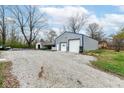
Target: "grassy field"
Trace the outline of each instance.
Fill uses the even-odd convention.
[[[19,86],[19,83],[15,77],[11,74],[10,69],[11,71],[12,62],[0,62],[0,88],[15,88]]]
[[[95,51],[90,51],[89,50],[88,55],[92,55],[97,57],[99,59],[97,61],[93,62],[91,62],[92,65],[102,70],[113,73],[120,76],[124,76],[124,51],[118,52],[117,52],[110,50],[97,50]]]

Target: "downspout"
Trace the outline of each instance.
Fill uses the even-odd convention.
[[[82,35],[82,44],[81,48],[82,48],[81,52],[84,52],[84,35]]]

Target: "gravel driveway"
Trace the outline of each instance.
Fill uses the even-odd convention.
[[[29,87],[124,87],[124,81],[117,77],[98,70],[91,67],[87,65],[90,60],[96,60],[95,58],[91,56],[87,56],[83,55],[70,53],[54,52],[47,51],[31,50],[25,50],[23,51],[8,51],[2,52],[2,56],[8,60],[11,60],[13,63],[13,67],[12,72],[17,78],[20,82],[20,87],[24,87],[22,88]],[[38,74],[40,71],[41,66],[43,66],[44,72],[42,77],[40,78],[39,79]]]

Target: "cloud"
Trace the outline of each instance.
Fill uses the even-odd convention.
[[[116,33],[123,25],[124,27],[124,15],[122,14],[105,14],[100,20],[100,21],[104,28],[104,30],[107,34],[111,34]]]
[[[52,6],[48,6],[46,7],[42,7],[38,8],[40,9],[40,11],[44,12],[48,15],[49,23],[53,29],[54,28],[55,28],[57,32],[58,32],[61,26],[63,26],[63,24],[65,24],[68,17],[75,15],[77,13],[83,13],[89,15],[90,15],[88,19],[88,23],[87,24],[95,22],[99,24],[103,27],[104,32],[108,35],[112,34],[118,31],[121,26],[123,26],[124,22],[124,14],[118,14],[114,13],[112,14],[107,12],[100,17],[97,16],[97,12],[88,10],[85,8],[81,6],[66,6],[58,7]],[[124,6],[119,6],[119,9],[120,7],[123,11],[124,7]],[[83,32],[84,34],[84,31]]]
[[[95,23],[94,22],[99,24],[103,29],[104,33],[109,36],[111,34],[113,34],[120,30],[121,27],[124,26],[124,14],[111,14],[107,13],[109,14],[105,14],[101,17],[98,17],[94,14],[93,14],[88,18],[88,22],[87,22],[86,26],[91,23]]]
[[[124,12],[124,5],[120,5],[122,6],[118,6],[118,7],[120,11],[120,12]]]
[[[67,18],[74,15],[78,13],[81,14],[81,13],[88,14],[89,14],[89,11],[88,11],[84,8],[80,6],[75,6],[77,7],[73,6],[69,6],[59,7],[53,7],[49,6],[47,7],[41,7],[38,9],[42,12],[46,13],[50,18],[49,23],[52,24],[62,25],[66,22]]]
[[[107,21],[110,23],[118,25],[120,25],[124,23],[124,14],[105,14],[103,19],[102,17],[102,20]]]
[[[83,13],[88,14],[89,13],[85,8],[78,6],[74,7],[76,6],[65,6],[63,7],[42,7],[41,6],[40,11],[47,13],[49,15],[56,17],[69,17],[75,14],[76,13]]]
[[[7,23],[11,23],[11,24],[16,22],[14,18],[8,17],[6,17],[6,21]]]
[[[87,24],[94,23],[94,22],[100,24],[100,20],[99,19],[95,14],[91,14],[88,19],[88,20]]]
[[[10,17],[6,17],[5,20],[5,21],[7,24],[11,24],[15,23],[15,19],[14,19]],[[0,22],[2,20],[0,17]]]

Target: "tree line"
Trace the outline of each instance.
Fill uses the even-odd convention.
[[[0,32],[1,40],[1,44],[5,46],[7,41],[7,39],[11,39],[11,42],[15,42],[14,41],[19,39],[19,34],[20,36],[20,41],[23,40],[22,38],[24,38],[24,42],[26,43],[27,47],[29,47],[30,48],[41,30],[47,27],[47,19],[45,18],[45,14],[38,11],[40,10],[36,9],[38,8],[34,6],[0,6]],[[7,38],[8,37],[10,38]]]
[[[100,24],[93,22],[94,23],[90,23],[86,26],[85,24],[88,22],[89,16],[84,14],[78,14],[77,12],[77,14],[73,16],[68,18],[67,22],[63,27],[64,31],[70,31],[75,33],[79,33],[82,29],[84,27],[85,27],[86,33],[88,36],[98,41],[98,42],[103,41],[107,41],[106,38],[107,38],[105,34],[102,26],[100,26]],[[109,43],[113,43],[111,45],[113,46],[115,51],[119,52],[121,49],[122,48],[124,48],[124,27],[123,27],[117,31],[117,33],[110,36],[112,40],[112,42],[109,42],[108,43],[109,46]]]
[[[104,30],[103,32],[103,27],[99,25],[101,24],[95,22],[89,23],[88,22],[90,16],[83,13],[76,13],[76,14],[68,18],[67,22],[66,23],[63,27],[64,31],[70,31],[75,33],[79,33],[82,29],[82,28],[86,28],[83,30],[87,30],[85,31],[87,35],[96,40],[100,41],[106,38],[104,37],[105,35]]]
[[[44,12],[39,11],[38,7],[29,5],[24,6],[2,6],[1,4],[0,9],[0,43],[4,46],[8,45],[14,47],[15,47],[16,44],[19,47],[26,47],[31,48],[34,43],[35,45],[35,43],[40,32],[48,28],[48,20]],[[87,35],[96,40],[101,41],[105,39],[105,34],[103,28],[100,24],[95,22],[89,23],[88,22],[90,15],[87,15],[83,13],[75,13],[75,14],[67,18],[66,22],[63,26],[62,31],[70,31],[75,33],[79,33],[81,30],[85,29]],[[123,36],[124,29],[121,29],[121,31],[111,37],[114,39],[114,43],[116,47],[117,50],[119,50],[124,38],[122,38]],[[45,41],[49,42],[53,42],[55,38],[57,35],[55,31],[51,29],[49,32],[46,32],[47,40]]]

